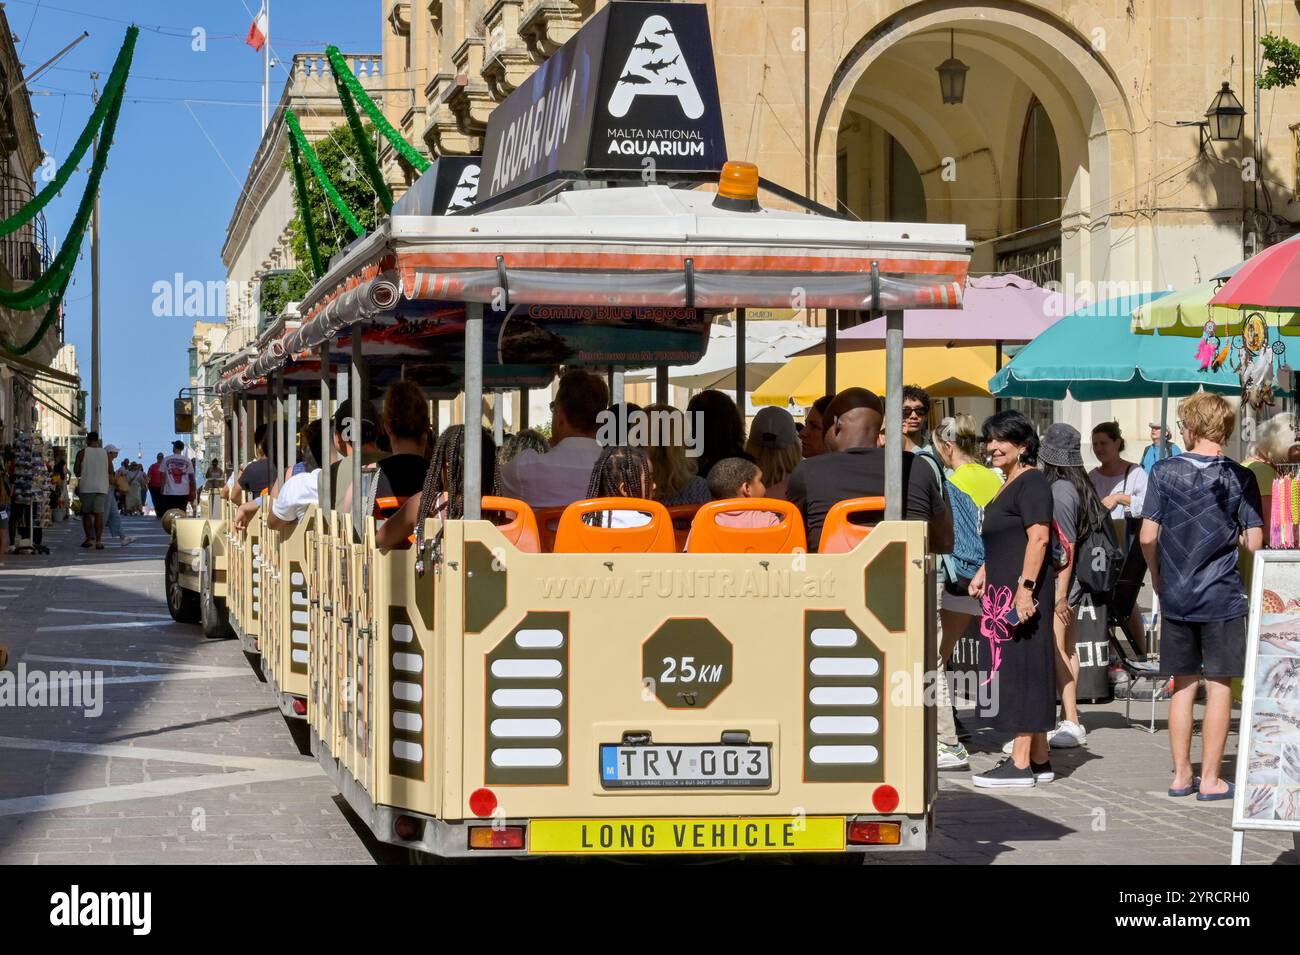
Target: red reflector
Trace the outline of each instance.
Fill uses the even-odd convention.
[[[886,784],[877,787],[872,793],[872,802],[875,809],[882,813],[889,813],[896,810],[900,801],[899,795],[895,788]]]
[[[896,845],[900,843],[901,832],[899,823],[881,822],[850,822],[847,831],[847,842],[852,845]]]
[[[413,841],[420,837],[422,826],[418,819],[405,815],[399,815],[394,819],[393,828],[396,836],[405,841]]]
[[[295,697],[292,701],[292,708],[295,714],[300,715],[306,715],[307,711],[307,699]]]
[[[510,826],[497,829],[485,826],[469,828],[469,848],[474,849],[524,849],[525,828],[521,826]]]
[[[483,817],[491,816],[497,808],[498,803],[496,795],[488,788],[480,788],[471,793],[468,800],[470,809],[476,816]]]

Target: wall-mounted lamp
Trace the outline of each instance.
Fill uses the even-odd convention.
[[[1178,126],[1195,126],[1201,129],[1201,141],[1200,145],[1202,152],[1209,141],[1230,142],[1238,140],[1241,136],[1246,111],[1231,89],[1229,83],[1224,81],[1205,114],[1206,119],[1199,121],[1181,121]]]

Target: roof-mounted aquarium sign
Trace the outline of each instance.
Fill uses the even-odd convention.
[[[442,155],[412,185],[394,205],[392,211],[393,216],[442,216],[470,207],[477,199],[480,174],[481,157]]]
[[[532,195],[527,186],[561,178],[668,180],[717,174],[727,157],[707,12],[705,5],[615,0],[594,14],[581,29],[492,112],[486,131],[479,198],[488,199],[509,192]]]

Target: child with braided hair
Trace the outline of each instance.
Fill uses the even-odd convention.
[[[586,498],[624,497],[653,499],[655,488],[650,461],[645,452],[638,447],[614,446],[603,449],[592,470]],[[651,520],[650,516],[638,510],[615,510],[589,514],[583,519],[591,525],[614,528],[627,528],[644,526]]]
[[[461,519],[464,514],[464,425],[455,425],[446,429],[438,438],[421,493],[410,497],[400,510],[376,530],[376,543],[382,549],[403,549],[408,546],[411,533],[416,532],[417,554],[424,555],[424,523],[429,516],[437,515],[444,519]],[[494,494],[497,486],[496,448],[491,431],[483,427],[481,443],[481,492],[484,496]]]

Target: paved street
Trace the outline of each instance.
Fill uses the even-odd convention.
[[[102,715],[86,719],[80,709],[0,708],[0,863],[365,863],[402,861],[405,854],[374,842],[346,808],[306,750],[305,738],[292,733],[235,641],[205,642],[195,628],[173,624],[164,607],[161,565],[167,539],[154,519],[136,518],[125,521],[139,542],[127,548],[79,549],[80,531],[70,523],[47,533],[51,557],[9,555],[0,576],[0,620],[12,653],[10,669],[99,670],[105,675]],[[1126,726],[1122,704],[1085,709],[1091,745],[1055,756],[1059,781],[1028,792],[995,796],[973,790],[967,774],[945,774],[932,853],[874,857],[888,862],[945,861],[960,863],[1226,863],[1230,847],[1231,804],[1204,805],[1167,798],[1167,739]],[[1290,836],[1247,835],[1246,860],[1258,864],[1297,861]],[[977,770],[993,763],[1002,739],[976,728]],[[1134,703],[1135,718],[1149,711],[1149,704]],[[1165,705],[1159,704],[1156,725],[1163,727]]]

